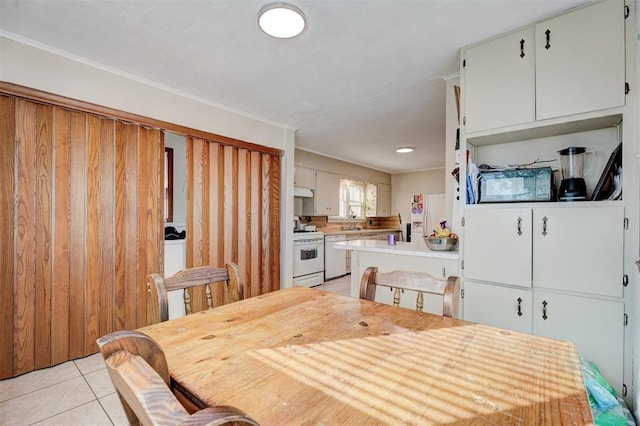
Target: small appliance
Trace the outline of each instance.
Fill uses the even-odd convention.
[[[554,193],[553,186],[553,173],[551,167],[540,167],[542,168],[497,170],[480,170],[480,180],[479,203],[527,202],[552,201]]]
[[[562,179],[558,193],[558,199],[561,201],[579,201],[587,199],[587,193],[586,184],[584,179],[585,171],[585,167],[586,148],[582,147],[569,147],[559,151],[561,163],[561,167]]]

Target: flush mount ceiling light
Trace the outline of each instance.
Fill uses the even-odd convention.
[[[396,147],[396,152],[399,153],[409,153],[414,151],[414,147],[398,147],[397,149]]]
[[[302,11],[293,5],[286,3],[279,2],[269,4],[263,7],[258,14],[258,24],[262,31],[271,36],[277,38],[291,38],[297,36],[304,30],[306,25],[305,21],[305,17]]]

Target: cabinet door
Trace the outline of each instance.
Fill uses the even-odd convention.
[[[624,337],[624,304],[620,302],[557,294],[539,291],[534,291],[534,307],[533,330],[534,334],[552,338],[571,341],[575,343],[580,354],[596,363],[607,380],[620,392],[622,387],[623,371]]]
[[[316,170],[302,167],[295,166],[294,171],[294,185],[297,186],[312,189],[316,189]]]
[[[465,279],[464,288],[464,320],[480,323],[526,333],[531,333],[532,323],[532,296],[531,291],[524,289],[517,289],[477,283]]]
[[[376,215],[380,217],[387,217],[391,215],[391,186],[386,184],[377,184],[377,192],[376,199],[377,199],[376,206]]]
[[[464,239],[464,279],[480,280],[527,287],[531,287],[531,259],[532,251],[531,228],[531,220],[532,214],[530,209],[506,208],[497,208],[493,209],[469,209],[465,212]]]
[[[316,214],[321,215],[335,216],[339,215],[339,203],[340,181],[339,175],[318,171],[317,170],[317,175],[315,201],[315,210]]]
[[[568,13],[535,25],[536,48],[536,116],[538,120],[620,106],[624,105],[625,99],[624,89],[625,77],[625,43],[624,4],[623,0],[613,0],[599,3]],[[547,44],[547,31],[549,40]]]
[[[579,208],[534,208],[533,233],[533,285],[541,287],[618,297],[623,297],[623,288],[622,281],[623,275],[624,207],[618,206]]]
[[[465,76],[465,113],[467,133],[535,121],[535,67],[533,26],[523,30],[466,49],[464,72]]]

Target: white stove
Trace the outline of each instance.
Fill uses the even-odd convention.
[[[310,287],[324,283],[324,234],[319,231],[295,231],[293,238],[294,255],[293,270],[293,285]]]

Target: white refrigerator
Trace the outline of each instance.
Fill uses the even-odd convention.
[[[417,194],[412,197],[411,222],[411,233],[413,238],[430,235],[434,231],[435,224],[447,220],[446,226],[451,230],[451,225],[446,217],[445,193],[435,193],[433,194]]]

